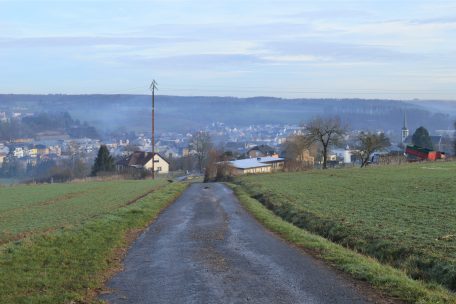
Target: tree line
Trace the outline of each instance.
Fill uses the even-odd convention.
[[[42,112],[30,116],[26,116],[22,118],[12,118],[7,121],[0,122],[0,140],[10,141],[19,138],[34,138],[39,132],[54,131],[63,131],[73,138],[80,138],[84,137],[93,138],[99,138],[99,135],[96,129],[85,122],[81,122],[77,119],[73,119],[68,112],[59,112],[55,113],[47,112]]]

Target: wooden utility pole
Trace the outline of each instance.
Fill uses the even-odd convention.
[[[154,97],[155,89],[157,89],[157,84],[155,80],[153,80],[150,86],[150,90],[152,91],[152,137],[151,141],[152,149],[152,179],[155,179],[155,110]]]

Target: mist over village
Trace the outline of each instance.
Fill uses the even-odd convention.
[[[329,304],[456,303],[456,4],[445,0],[387,1],[323,1],[159,0],[105,1],[0,0],[0,223],[0,303],[104,303],[108,304],[191,303],[294,303]]]
[[[313,115],[326,115],[340,119],[344,132],[340,142],[329,150],[330,167],[361,166],[361,157],[356,158],[359,145],[359,134],[363,132],[382,134],[389,138],[390,144],[370,155],[374,163],[407,161],[407,157],[403,156],[406,146],[414,144],[412,136],[423,121],[433,146],[428,147],[452,156],[454,132],[450,113],[454,111],[448,103],[440,102],[441,106],[449,109],[441,112],[415,101],[383,101],[386,106],[380,107],[378,101],[362,100],[274,99],[268,98],[234,99],[227,101],[223,98],[192,98],[165,96],[158,96],[156,150],[167,164],[167,171],[161,173],[182,172],[201,174],[197,148],[195,140],[201,131],[208,134],[211,146],[204,153],[205,163],[210,149],[216,150],[218,161],[231,161],[259,156],[276,156],[284,160],[284,170],[294,171],[303,153],[308,156],[303,166],[308,169],[321,166],[323,158],[316,144],[298,152],[292,143],[305,134],[306,121],[298,118],[305,117],[311,121]],[[100,102],[98,96],[22,96],[4,96],[0,116],[2,127],[0,137],[0,160],[3,181],[68,181],[75,178],[83,178],[91,175],[91,168],[101,145],[106,145],[115,162],[112,174],[123,172],[125,161],[133,152],[151,152],[150,110],[149,97],[145,96],[106,96]],[[267,107],[271,113],[256,114],[258,107]],[[129,164],[139,169],[146,163]],[[255,150],[260,151],[258,155],[251,154]],[[284,115],[292,110],[294,115]],[[237,112],[242,108],[242,116]],[[102,104],[93,106],[97,101]],[[125,116],[120,118],[119,111]]]

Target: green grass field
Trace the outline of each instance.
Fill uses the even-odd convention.
[[[0,244],[4,243],[13,239],[21,238],[25,235],[62,227],[68,227],[80,223],[85,220],[105,214],[122,206],[153,189],[165,184],[165,180],[152,181],[148,180],[135,181],[131,180],[95,182],[87,182],[63,184],[25,185],[6,187],[0,187]]]
[[[294,173],[281,173],[268,175],[239,177],[235,181],[252,196],[260,201],[282,218],[298,226],[362,253],[376,258],[380,261],[406,271],[413,278],[441,284],[451,290],[456,290],[456,162],[443,162],[441,163],[422,163],[399,166],[375,167],[363,169],[358,168]]]
[[[133,231],[138,231],[144,228],[187,187],[184,183],[168,183],[164,180],[150,181],[136,181],[120,180],[117,181],[5,187],[0,189],[0,229],[2,236],[0,247],[0,303],[95,303],[95,294],[104,286],[104,281],[112,270],[120,267],[120,254],[128,244],[127,235]]]

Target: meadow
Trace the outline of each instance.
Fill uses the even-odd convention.
[[[381,167],[322,170],[294,173],[280,173],[268,175],[238,177],[235,182],[239,185],[253,198],[258,200],[282,219],[360,253],[376,258],[381,262],[405,271],[410,277],[428,282],[440,284],[452,291],[456,291],[456,162],[442,162],[440,163],[423,163]]]
[[[122,253],[138,232],[143,229],[187,187],[186,183],[169,183],[165,180],[147,180],[141,181],[120,180],[116,181],[74,183],[64,184],[19,186],[0,188],[0,229],[2,236],[0,247],[0,303],[97,303],[96,296],[103,288],[105,280],[117,269],[121,268]]]
[[[130,201],[152,190],[165,184],[165,180],[152,181],[148,180],[135,181],[131,180],[120,180],[103,182],[97,181],[89,182],[58,184],[24,185],[0,187],[0,244],[14,239],[18,239],[26,235],[79,224],[85,220],[105,214],[126,204]]]

